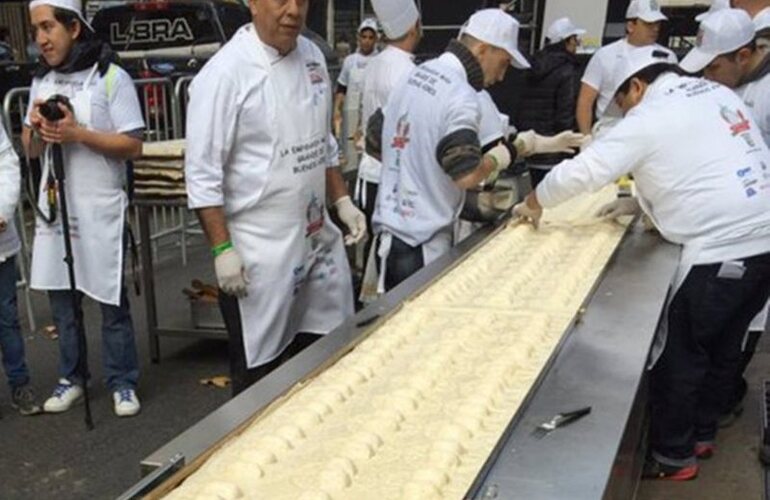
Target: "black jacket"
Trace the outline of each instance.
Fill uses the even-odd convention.
[[[515,125],[519,131],[534,129],[538,134],[550,136],[566,130],[576,130],[575,112],[579,79],[579,62],[575,56],[565,50],[561,43],[546,47],[534,55],[531,69],[527,73],[524,88],[515,121]],[[531,163],[553,165],[570,156],[565,154],[534,155],[527,160]]]

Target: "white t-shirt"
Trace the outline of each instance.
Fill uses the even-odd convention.
[[[736,93],[742,98],[746,105],[750,110],[761,131],[765,143],[770,147],[770,72],[757,80],[736,89]]]
[[[0,124],[0,187],[0,215],[8,224],[4,232],[0,232],[0,264],[9,257],[16,254],[20,249],[20,243],[14,222],[15,211],[18,204],[20,192],[20,167],[18,157],[7,135],[4,127]]]
[[[440,141],[455,131],[466,129],[478,134],[481,117],[478,93],[468,84],[465,69],[454,54],[446,53],[437,58],[424,63],[410,73],[406,82],[394,90],[386,107],[382,146],[383,172],[373,220],[374,232],[386,231],[412,246],[422,245],[439,232],[451,230],[463,204],[464,194],[438,162],[436,151]]]
[[[662,76],[649,87],[641,103],[634,108],[606,135],[596,140],[581,154],[556,166],[537,188],[537,197],[543,207],[553,207],[580,193],[598,190],[624,174],[633,173],[641,205],[667,240],[693,248],[702,247],[693,264],[704,264],[742,258],[770,251],[770,153],[748,109],[736,94],[724,86],[706,80],[669,74]]]
[[[368,64],[364,81],[362,104],[362,117],[361,126],[365,129],[369,119],[377,110],[385,106],[392,91],[415,67],[413,54],[389,44],[383,51],[374,57]],[[371,183],[380,183],[381,163],[368,155],[363,154],[359,168],[359,178]]]
[[[613,102],[613,92],[621,82],[618,73],[623,67],[622,62],[626,59],[629,51],[638,48],[628,43],[625,37],[601,48],[591,57],[581,81],[599,92],[596,108],[597,118],[602,118],[608,111],[608,106]],[[670,53],[672,63],[676,63],[676,56],[666,48],[656,44],[657,48]],[[619,116],[619,110],[609,111],[609,116]]]
[[[355,95],[360,96],[363,90],[364,80],[367,68],[370,61],[376,56],[376,51],[366,55],[356,52],[346,57],[343,63],[337,82],[341,85],[347,88],[348,95]],[[359,109],[361,103],[356,101],[346,103],[349,109]]]

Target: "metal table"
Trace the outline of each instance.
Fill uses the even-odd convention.
[[[644,403],[645,363],[663,305],[668,285],[679,256],[679,249],[642,230],[637,223],[627,234],[587,303],[585,313],[564,336],[561,343],[516,414],[468,494],[482,498],[630,498],[639,476],[638,446],[641,434]],[[311,377],[332,364],[361,340],[372,319],[393,311],[407,298],[429,284],[479,244],[495,228],[483,228],[445,256],[422,270],[240,395],[227,403],[142,461],[141,471],[146,477],[121,498],[133,498],[149,491],[184,465],[193,462],[301,380]],[[593,405],[592,415],[537,442],[529,435],[534,426],[556,413],[586,405]]]
[[[158,363],[160,359],[160,336],[166,336],[192,338],[204,338],[227,339],[226,330],[193,328],[181,328],[163,327],[159,325],[157,304],[156,297],[150,226],[150,212],[153,207],[187,207],[186,199],[156,200],[137,199],[132,202],[137,212],[140,241],[140,259],[142,271],[142,276],[149,346],[150,358],[153,363]]]

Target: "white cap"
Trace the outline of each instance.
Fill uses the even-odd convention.
[[[546,36],[551,43],[557,43],[572,36],[580,36],[586,33],[586,30],[579,28],[567,17],[563,17],[554,21],[549,27],[546,33]]]
[[[407,34],[410,29],[416,24],[420,17],[419,11],[415,5],[414,0],[372,0],[372,6],[386,36],[390,39],[397,39]]]
[[[700,14],[695,17],[695,20],[700,23],[707,17],[715,12],[725,9],[730,8],[730,0],[712,0],[709,10]]]
[[[649,45],[647,46],[633,48],[627,53],[627,57],[620,61],[617,73],[616,87],[612,90],[613,97],[625,81],[646,67],[661,63],[676,64],[676,57],[673,52],[660,46]]]
[[[631,0],[631,1],[626,12],[626,19],[640,19],[646,22],[651,23],[668,20],[667,18],[661,11],[657,0]]]
[[[82,0],[32,0],[29,5],[30,12],[35,8],[39,6],[46,5],[56,8],[58,8],[75,13],[86,28],[93,32],[94,30],[92,26],[85,19],[82,12]]]
[[[460,35],[467,34],[480,41],[504,50],[512,57],[511,65],[520,69],[525,69],[531,67],[526,58],[521,54],[517,48],[519,29],[519,24],[517,20],[500,9],[494,8],[479,10],[471,16],[460,31]]]
[[[762,31],[770,29],[770,8],[766,8],[754,17],[753,21],[755,28],[755,32],[758,33]]]
[[[358,28],[358,34],[365,30],[369,29],[373,31],[377,35],[379,28],[376,19],[372,18],[365,18],[361,23]]]
[[[681,68],[690,73],[696,73],[703,70],[718,56],[730,53],[750,43],[755,37],[754,25],[749,15],[743,9],[724,9],[707,16],[701,24],[696,40],[696,45],[680,63]]]

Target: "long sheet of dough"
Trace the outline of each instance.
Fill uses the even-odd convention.
[[[592,218],[599,207],[614,198],[614,188],[577,199],[547,214],[539,232],[526,225],[514,225],[502,231],[389,319],[362,343],[211,456],[203,466],[166,497],[170,499],[400,499],[462,498],[542,369],[622,237],[624,227]]]

